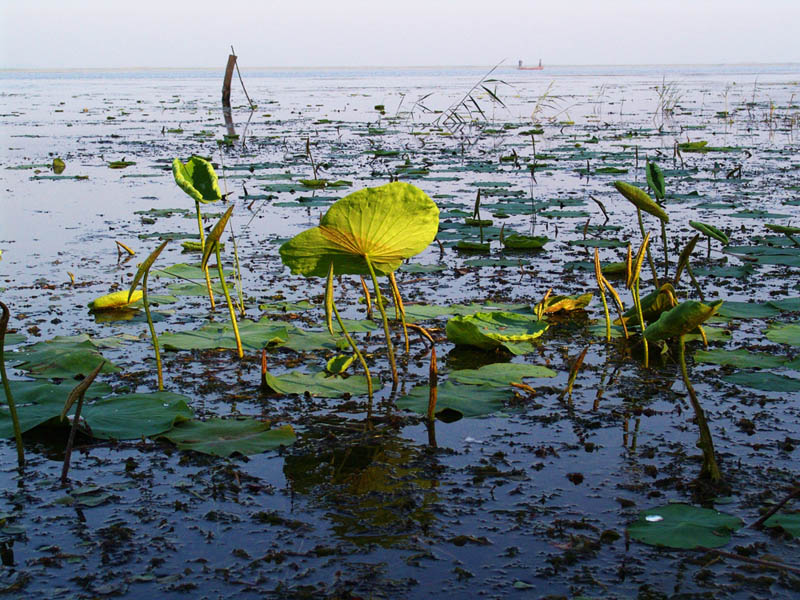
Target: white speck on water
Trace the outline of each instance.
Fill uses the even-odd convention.
[[[470,443],[481,444],[484,442],[482,441],[469,436],[464,439],[465,443]]]
[[[658,522],[663,520],[663,517],[659,515],[649,515],[645,517],[645,520],[649,522]]]

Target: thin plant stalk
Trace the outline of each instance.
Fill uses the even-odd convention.
[[[80,419],[80,415],[85,394],[88,388],[93,382],[105,363],[103,359],[91,373],[72,390],[68,397],[61,414],[61,420],[63,421],[72,405],[77,403],[65,451],[64,459],[60,481],[62,486],[66,485],[68,472],[70,465],[72,449],[73,449],[75,436]]]
[[[15,403],[11,390],[5,367],[4,356],[4,350],[5,336],[10,315],[10,311],[4,303],[0,301],[0,308],[2,311],[2,316],[0,316],[0,373],[13,426],[15,440],[17,449],[18,463],[19,468],[23,468],[25,463],[24,456],[24,449],[19,421]]]
[[[647,250],[647,256],[649,264],[650,265],[653,277],[653,283],[656,288],[660,287],[660,285],[657,274],[654,262],[648,245]],[[637,206],[637,216],[641,234],[644,240],[647,237],[645,231],[641,211]]]
[[[389,278],[394,298],[396,312],[402,324],[405,343],[405,351],[407,355],[409,352],[409,340],[404,306],[396,280],[394,273],[390,271]]]
[[[697,398],[688,376],[685,359],[685,346],[684,335],[679,336],[679,361],[683,380],[689,394],[690,399],[700,431],[700,438],[697,444],[703,452],[703,465],[701,471],[701,478],[707,477],[711,482],[716,483],[721,482],[721,473],[717,464],[715,454],[711,433],[703,411]]]
[[[429,399],[427,413],[427,418],[428,422],[433,422],[435,418],[435,408],[437,403],[438,389],[438,373],[436,352],[433,344],[431,347],[431,358],[429,372]]]
[[[241,266],[238,253],[238,246],[232,224],[229,227],[234,253],[235,280],[237,296],[237,304],[240,314],[244,318],[246,315],[246,311],[244,302],[242,281],[241,270]]]
[[[376,274],[369,257],[363,256],[371,276],[376,297],[376,301],[382,318],[385,336],[386,338],[388,355],[392,372],[393,383],[392,390],[396,390],[398,385],[398,376],[390,330],[382,296],[380,291]]]
[[[159,391],[163,391],[164,388],[163,384],[162,365],[157,335],[154,326],[149,307],[147,285],[149,270],[145,272],[142,281],[142,299],[147,321],[151,335],[156,360],[157,370],[158,387]]]
[[[669,267],[668,248],[666,230],[666,225],[664,221],[660,221],[662,235],[664,255],[664,276],[665,280],[669,279],[668,273],[669,271]]]
[[[610,316],[603,283],[603,278],[600,265],[599,256],[599,249],[595,247],[594,260],[594,264],[595,274],[603,306],[606,325],[606,340],[611,341],[611,325]]]
[[[367,316],[368,320],[372,318],[372,308],[371,295],[368,288],[365,280],[363,276],[360,277],[362,288],[364,293],[366,308]]]
[[[215,254],[217,262],[218,271],[222,287],[226,300],[236,341],[238,358],[243,358],[243,350],[237,322],[235,309],[232,302],[225,280],[224,275],[219,247],[219,243],[215,243]]]
[[[637,312],[639,323],[642,333],[642,339],[644,350],[644,365],[647,369],[649,365],[649,353],[648,342],[644,337],[645,323],[643,318],[643,314],[640,296],[639,285],[639,278],[637,277],[633,287],[633,293],[634,301]]]
[[[196,207],[197,221],[199,230],[202,253],[205,253],[205,236],[202,223],[202,218],[200,208],[200,203],[196,200]],[[207,287],[210,303],[213,311],[215,308],[215,300],[207,264],[203,269]]]
[[[601,272],[602,281],[604,286],[608,289],[615,303],[623,330],[624,336],[626,340],[629,338],[626,322],[624,316],[624,308],[620,296],[614,288]]]
[[[693,286],[700,297],[701,301],[705,301],[704,295],[700,286],[693,273],[691,266],[687,262],[686,270],[690,277]]]

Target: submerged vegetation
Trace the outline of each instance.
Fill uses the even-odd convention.
[[[241,138],[224,129],[216,107],[191,98],[144,100],[163,111],[158,120],[134,106],[111,116],[101,101],[86,110],[99,141],[120,120],[160,125],[163,141],[120,129],[97,173],[77,145],[54,159],[25,137],[37,162],[9,167],[19,189],[93,186],[96,178],[115,195],[79,224],[78,244],[60,245],[45,277],[27,267],[18,247],[0,238],[2,318],[0,434],[9,441],[2,459],[7,488],[0,506],[1,592],[40,593],[51,567],[75,562],[79,574],[63,585],[72,595],[150,594],[216,593],[275,597],[424,597],[482,592],[493,598],[528,591],[565,597],[663,597],[661,589],[688,597],[791,597],[799,588],[796,467],[800,314],[796,114],[792,84],[772,86],[777,100],[726,95],[692,104],[699,91],[664,80],[635,106],[621,105],[632,86],[573,93],[558,82],[517,81],[497,67],[437,102],[436,95],[354,88],[265,101]],[[176,185],[194,200],[196,208],[170,208]],[[214,296],[226,298],[227,316],[218,311]],[[693,254],[701,237],[707,237],[707,251]],[[80,542],[87,557],[69,553]]]

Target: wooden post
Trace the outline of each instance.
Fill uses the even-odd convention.
[[[232,76],[236,63],[237,58],[235,54],[230,54],[228,58],[223,85],[222,90],[222,104],[225,123],[229,136],[236,136],[232,115],[231,103],[230,101]]]

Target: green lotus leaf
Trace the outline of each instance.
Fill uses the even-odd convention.
[[[787,361],[782,357],[762,353],[753,352],[749,350],[741,349],[732,351],[719,349],[712,350],[698,350],[694,355],[695,361],[735,367],[740,368],[774,368],[782,366]]]
[[[700,140],[702,141],[679,143],[677,148],[682,152],[705,152],[709,150],[707,147],[708,142],[704,140]]]
[[[233,454],[251,455],[293,444],[297,440],[292,425],[287,425],[271,430],[269,424],[252,419],[225,419],[213,418],[206,421],[188,421],[180,423],[166,433],[160,436],[176,444],[177,448],[223,457],[227,457]]]
[[[143,293],[141,290],[136,290],[129,296],[128,290],[116,292],[99,297],[88,304],[91,311],[98,311],[118,309],[124,307],[141,300]]]
[[[218,178],[210,162],[198,156],[192,156],[187,163],[183,163],[177,158],[173,160],[172,168],[175,180],[179,187],[197,202],[204,203],[216,202],[222,198],[222,194],[218,184]]]
[[[800,379],[790,377],[768,372],[739,372],[724,376],[723,375],[722,380],[735,385],[739,385],[763,391],[774,392],[795,392],[800,391]]]
[[[645,323],[650,323],[657,320],[662,313],[672,308],[675,295],[673,286],[669,283],[664,283],[660,288],[640,298],[641,307]],[[638,312],[635,307],[632,307],[622,314],[626,324],[639,325]],[[617,319],[613,322],[619,324],[621,320]]]
[[[795,346],[800,346],[800,322],[787,324],[774,323],[769,326],[766,332],[766,337],[771,341],[778,343],[783,343]]]
[[[646,167],[646,177],[648,185],[653,191],[657,199],[663,200],[665,196],[665,181],[663,172],[655,162],[649,162],[648,160]]]
[[[777,225],[779,224],[765,224],[765,227],[775,232],[780,233],[791,236],[800,233],[800,228],[796,227]]]
[[[768,306],[774,307],[784,312],[796,312],[800,311],[800,297],[788,297],[777,300],[772,300],[767,302]]]
[[[89,426],[89,431],[94,438],[123,440],[128,439],[139,439],[159,434],[171,429],[177,423],[191,419],[194,415],[187,403],[189,397],[174,393],[162,391],[146,394],[132,394],[109,397],[84,406],[81,416]]]
[[[549,241],[549,238],[545,236],[530,236],[518,234],[512,234],[504,238],[503,244],[505,248],[516,250],[535,250],[540,249]]]
[[[387,274],[397,269],[404,260],[422,252],[433,240],[438,230],[439,208],[420,188],[401,182],[394,182],[383,186],[359,190],[335,202],[322,218],[319,226],[306,230],[282,245],[279,250],[282,260],[292,273],[312,277],[325,277],[333,261],[335,274],[369,275],[366,258],[370,260],[377,274]]]
[[[173,333],[165,333],[159,336],[160,345],[167,350],[192,350],[233,349],[237,348],[232,326],[230,322],[223,323],[215,322],[206,324],[199,329]],[[271,343],[285,343],[289,337],[289,329],[293,327],[282,322],[274,322],[265,317],[257,322],[245,319],[238,323],[240,336],[243,348],[259,351]]]
[[[74,386],[69,383],[56,384],[43,381],[22,381],[14,380],[9,382],[16,405],[21,432],[25,432],[52,419],[58,419],[67,399]],[[0,409],[0,438],[10,438],[14,436],[13,426],[7,405],[2,405]],[[107,384],[95,382],[87,390],[84,397],[88,400],[112,393],[111,387]]]
[[[552,296],[548,297],[545,303],[543,314],[550,314],[562,311],[573,311],[583,309],[589,304],[594,294],[590,292],[589,293],[567,296]]]
[[[476,417],[485,416],[503,410],[503,401],[511,397],[511,392],[494,387],[472,385],[468,387],[463,385],[457,385],[447,380],[444,384],[438,386],[437,393],[437,400],[435,412],[436,416],[449,422],[462,417]],[[401,409],[412,411],[421,414],[427,414],[429,399],[429,387],[425,385],[413,387],[408,395],[400,398],[396,401],[396,406]],[[457,413],[456,419],[451,418],[452,413]]]
[[[519,353],[520,348],[514,345],[520,343],[532,342],[547,330],[548,324],[533,317],[507,312],[499,312],[493,313],[479,312],[474,314],[454,317],[447,322],[446,333],[449,340],[452,344],[473,346],[485,350],[493,350],[502,346],[514,353]]]
[[[764,521],[764,526],[772,528],[779,527],[791,535],[796,538],[800,538],[800,513],[796,512],[792,513],[780,512]]]
[[[670,338],[676,338],[692,332],[700,325],[714,315],[722,304],[723,300],[718,300],[708,305],[695,301],[686,301],[668,311],[662,313],[658,320],[647,326],[644,332],[644,336],[647,341],[658,341]]]
[[[326,371],[331,374],[340,375],[344,373],[353,363],[356,357],[355,355],[337,355],[326,362]]]
[[[459,240],[456,244],[456,249],[466,252],[489,253],[491,250],[491,246],[489,242],[482,243],[480,242],[474,242],[467,240]]]
[[[102,356],[90,339],[88,335],[83,334],[75,336],[57,336],[53,339],[27,346],[14,353],[6,353],[6,359],[17,368],[28,372],[30,376],[40,378],[52,378],[71,379],[78,375],[88,375],[102,361],[106,361],[101,372],[106,373],[118,372],[120,369]]]
[[[691,549],[699,547],[715,548],[723,546],[729,542],[732,533],[744,525],[741,519],[712,509],[701,508],[683,504],[667,504],[667,505],[642,511],[636,521],[627,528],[630,537],[646,544],[679,549]]]
[[[627,199],[638,208],[658,218],[665,223],[669,222],[669,216],[645,191],[637,187],[621,181],[616,181],[614,184],[615,188]]]
[[[719,309],[718,313],[721,317],[740,319],[763,318],[769,318],[774,317],[780,314],[780,310],[773,306],[770,302],[762,304],[754,302],[746,302],[728,301],[726,300],[723,306]]]
[[[268,372],[265,375],[267,385],[272,391],[278,394],[288,395],[292,394],[299,395],[308,394],[315,397],[336,398],[347,395],[354,396],[361,396],[369,394],[366,377],[360,375],[356,375],[345,378],[322,372],[311,374],[298,371],[292,371],[276,376]],[[376,391],[382,387],[379,379],[373,377],[373,389]]]
[[[477,369],[465,369],[454,371],[449,374],[449,380],[470,385],[483,385],[504,388],[509,387],[512,383],[522,383],[523,379],[531,378],[556,377],[556,372],[546,367],[537,365],[513,363],[492,363]]]
[[[726,234],[715,227],[711,225],[696,221],[689,220],[689,225],[707,236],[716,239],[726,246],[729,242],[729,238]]]

